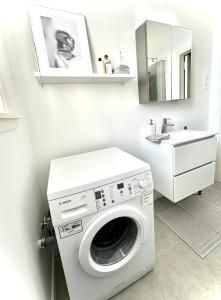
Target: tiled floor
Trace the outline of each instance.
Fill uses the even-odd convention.
[[[156,248],[156,262],[154,270],[149,273],[138,281],[117,295],[112,298],[112,300],[184,300],[221,300],[221,245],[212,251],[206,258],[202,259],[187,245],[171,230],[158,219],[157,215],[174,204],[165,198],[155,201],[155,226]],[[205,197],[218,206],[221,206],[221,183],[217,183],[203,191],[202,197]],[[59,289],[57,295],[57,300],[68,300],[67,292],[64,283],[64,279],[61,273],[57,279]]]

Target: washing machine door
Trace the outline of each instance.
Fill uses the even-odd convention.
[[[146,240],[149,232],[149,224],[147,219],[137,208],[127,205],[120,205],[106,211],[97,218],[93,220],[89,227],[87,229],[80,244],[79,259],[82,267],[88,274],[99,277],[112,274],[117,271],[130,262],[139,249]]]

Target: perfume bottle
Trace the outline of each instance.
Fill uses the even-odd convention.
[[[108,57],[108,55],[104,55],[104,59],[103,61],[105,72],[105,73],[110,74],[112,74],[112,66],[111,61]]]

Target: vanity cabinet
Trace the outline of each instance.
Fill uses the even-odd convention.
[[[199,136],[194,138],[189,137],[183,138],[178,137],[163,141],[159,144],[155,144],[145,140],[142,149],[143,155],[143,159],[150,164],[153,176],[154,189],[173,202],[177,202],[211,185],[214,183],[215,167],[216,153],[217,139],[215,134],[199,132]]]

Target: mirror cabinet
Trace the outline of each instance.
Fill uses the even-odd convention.
[[[189,29],[147,20],[136,29],[137,66],[138,68],[138,79],[139,99],[140,103],[146,103],[167,101],[176,100],[184,100],[190,98],[191,61],[192,39],[192,31]]]

